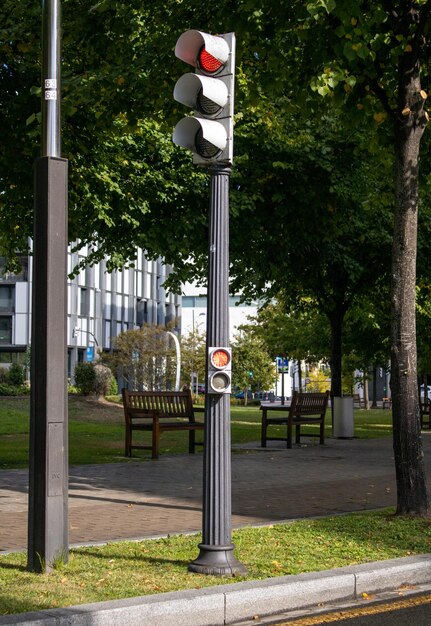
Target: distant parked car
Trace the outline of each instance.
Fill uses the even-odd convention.
[[[269,400],[270,395],[274,396],[274,393],[272,392],[266,391],[263,391],[259,392],[255,392],[253,395],[254,399],[262,400],[265,401]]]
[[[244,399],[245,396],[244,391],[239,391],[234,395],[235,399]],[[247,397],[248,399],[252,399],[253,395],[251,391],[249,390],[247,393]]]
[[[205,394],[205,385],[203,384],[198,384],[197,391],[198,394]],[[197,394],[196,393],[196,385],[194,385],[193,393]]]

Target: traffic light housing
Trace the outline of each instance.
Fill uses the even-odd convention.
[[[193,110],[193,115],[184,118],[174,127],[173,140],[176,145],[193,151],[193,163],[206,167],[215,163],[232,165],[233,159],[234,74],[235,70],[235,34],[231,33],[215,36],[195,30],[188,30],[179,37],[175,49],[175,56],[196,68],[194,73],[184,74],[177,82],[174,89],[174,99]]]
[[[217,395],[222,394],[231,393],[231,369],[232,355],[230,347],[210,347],[208,350],[208,378],[207,393]]]

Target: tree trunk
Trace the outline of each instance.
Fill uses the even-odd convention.
[[[373,383],[373,393],[372,404],[372,408],[377,408],[377,367],[373,365],[373,373],[372,371],[373,379],[372,377]]]
[[[302,375],[301,364],[301,360],[299,359],[297,363],[298,363],[298,389],[301,393],[302,389]]]
[[[363,378],[364,398],[364,409],[369,410],[369,369],[367,365],[364,369],[363,374]]]
[[[416,271],[419,154],[420,142],[426,122],[423,109],[418,63],[414,63],[414,54],[404,54],[400,62],[398,94],[398,114],[395,124],[395,189],[396,193],[392,261],[391,308],[391,379],[393,426],[393,440],[397,488],[397,514],[427,515],[429,508],[424,469],[417,387],[417,367],[415,305]]]

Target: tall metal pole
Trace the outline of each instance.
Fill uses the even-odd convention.
[[[203,541],[199,546],[200,550],[199,557],[188,566],[190,571],[207,574],[231,576],[245,574],[245,568],[234,556],[233,551],[231,521],[231,484],[230,393],[214,395],[206,393],[205,424],[203,507]],[[209,346],[229,346],[229,184],[230,168],[222,166],[212,166],[211,171],[210,224],[207,320],[207,360]]]
[[[32,300],[32,343],[29,482],[28,558],[28,570],[49,572],[55,561],[68,561],[68,503],[67,384],[66,290],[67,256],[67,160],[61,158],[60,135],[60,0],[43,0],[42,5],[43,16],[42,39],[42,129],[41,156],[35,163],[34,249]]]

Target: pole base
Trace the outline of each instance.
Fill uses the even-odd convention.
[[[224,546],[215,546],[203,544],[199,544],[200,553],[198,557],[188,565],[189,571],[202,574],[221,576],[239,576],[246,575],[246,567],[236,559],[233,553],[234,545]]]

